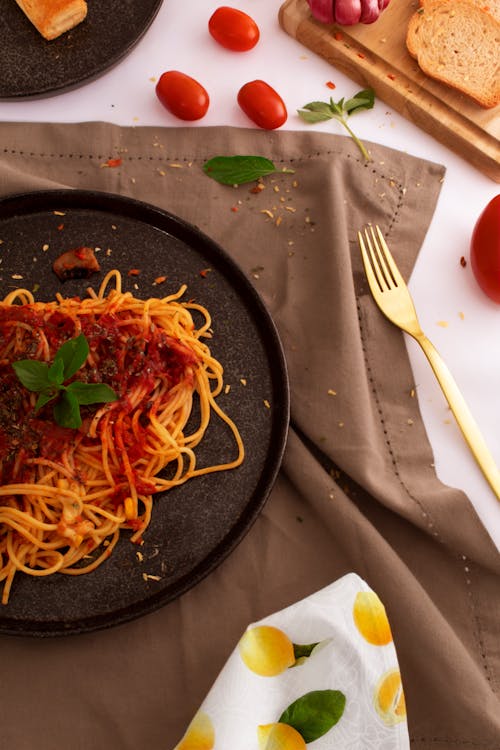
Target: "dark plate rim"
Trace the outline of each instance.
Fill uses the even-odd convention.
[[[2,92],[2,86],[0,82],[0,101],[28,101],[46,98],[71,91],[94,81],[109,71],[122,61],[134,48],[140,41],[149,29],[157,15],[164,0],[150,0],[153,4],[149,13],[146,17],[142,26],[112,55],[103,63],[89,67],[87,72],[74,76],[68,75],[64,82],[54,85],[48,83],[45,87],[13,93]],[[57,39],[49,42],[40,37],[41,43],[53,44],[57,43]],[[78,34],[78,27],[66,33]]]
[[[235,524],[219,544],[184,577],[135,605],[113,612],[112,618],[106,613],[74,622],[21,620],[0,614],[0,634],[19,636],[48,637],[82,634],[120,625],[155,611],[193,588],[217,568],[241,542],[259,516],[275,483],[281,464],[287,441],[290,416],[290,394],[286,358],[276,326],[260,295],[240,267],[224,249],[196,226],[166,210],[145,202],[118,194],[95,190],[57,189],[13,194],[0,199],[0,220],[29,214],[44,210],[82,208],[103,212],[126,212],[126,217],[143,221],[147,218],[156,228],[169,227],[169,233],[175,228],[175,236],[189,243],[190,238],[202,243],[208,254],[231,279],[233,287],[251,308],[259,325],[260,332],[265,342],[268,355],[272,352],[273,361],[270,373],[274,391],[281,395],[274,408],[271,435],[273,450],[267,457],[255,490]]]

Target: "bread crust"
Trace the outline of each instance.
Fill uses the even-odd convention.
[[[16,0],[18,5],[43,37],[48,40],[54,39],[73,28],[84,20],[87,14],[87,5],[86,0]]]
[[[411,17],[408,27],[406,41],[408,51],[416,60],[424,73],[467,95],[482,107],[491,108],[500,104],[500,21],[497,17],[500,12],[498,0],[491,0],[488,6],[481,0],[421,0],[421,8]]]

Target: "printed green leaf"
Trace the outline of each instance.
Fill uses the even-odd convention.
[[[337,690],[319,690],[307,693],[292,703],[280,716],[279,722],[285,723],[296,729],[302,736],[306,743],[312,742],[327,733],[342,717],[345,707],[346,699],[344,694]]]
[[[264,157],[251,155],[237,155],[235,156],[217,156],[210,159],[203,165],[203,169],[206,174],[213,179],[222,184],[229,185],[237,185],[254,181],[260,178],[279,171],[289,174],[294,173],[294,170],[287,169],[279,170],[272,161]]]
[[[84,364],[89,353],[89,348],[87,340],[84,334],[81,334],[75,338],[69,340],[60,346],[55,355],[55,360],[62,360],[64,367],[64,374],[62,383],[72,377]]]
[[[293,644],[294,655],[296,660],[302,659],[302,660],[310,656],[312,652],[319,642],[311,644]]]
[[[82,423],[78,400],[71,392],[63,391],[61,395],[54,406],[53,412],[55,421],[61,426],[76,429],[80,427]]]
[[[29,390],[35,392],[41,391],[45,388],[50,387],[51,384],[48,378],[48,374],[49,368],[47,363],[31,359],[15,361],[12,365],[20,382]]]
[[[98,403],[104,403],[116,401],[118,397],[113,389],[105,383],[86,383],[78,381],[74,381],[66,387],[66,391],[76,398],[79,405],[88,405]]]

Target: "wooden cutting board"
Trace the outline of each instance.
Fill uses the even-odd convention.
[[[460,155],[472,165],[496,182],[500,182],[500,106],[488,110],[482,108],[460,93],[426,76],[407,51],[405,41],[408,21],[419,5],[418,0],[393,0],[375,23],[370,25],[359,24],[349,27],[321,24],[313,18],[306,0],[285,0],[279,11],[279,20],[283,29],[309,49],[320,55],[343,73],[365,87],[373,87],[376,96],[423,130]]]

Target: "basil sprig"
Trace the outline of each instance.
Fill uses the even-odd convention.
[[[353,114],[360,111],[374,108],[375,96],[373,89],[365,89],[360,91],[347,101],[343,98],[335,103],[331,97],[329,102],[318,101],[314,101],[304,105],[302,109],[297,111],[302,120],[308,123],[313,124],[334,119],[340,122],[347,131],[358,147],[366,161],[370,161],[371,157],[361,140],[357,137],[348,124],[348,118]]]
[[[49,402],[54,400],[53,413],[55,422],[61,426],[78,429],[81,425],[80,405],[113,402],[119,397],[111,387],[103,383],[87,383],[76,380],[67,385],[63,384],[75,375],[85,362],[89,353],[89,346],[84,333],[80,335],[62,344],[55,354],[52,364],[36,360],[27,359],[16,361],[12,365],[20,382],[29,390],[39,394],[35,406],[35,414]]]

